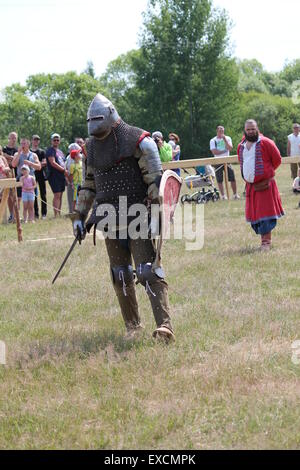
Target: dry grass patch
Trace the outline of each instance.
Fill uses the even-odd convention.
[[[53,288],[51,281],[70,245],[71,225],[68,219],[43,221],[31,226],[24,226],[24,240],[57,237],[56,241],[16,244],[15,226],[0,226],[0,260],[2,271],[0,291],[0,339],[7,343],[7,366],[0,366],[0,448],[41,449],[96,449],[179,449],[249,448],[290,449],[300,448],[300,368],[291,362],[291,343],[300,337],[299,295],[300,255],[297,246],[300,211],[295,210],[299,200],[290,191],[289,168],[280,168],[278,179],[286,214],[274,233],[274,247],[270,254],[258,253],[259,238],[254,235],[244,221],[244,200],[205,205],[205,246],[200,252],[185,252],[185,241],[169,241],[165,243],[163,258],[170,289],[170,299],[177,342],[169,347],[156,344],[150,336],[155,326],[148,299],[140,285],[137,289],[141,315],[146,331],[140,340],[130,343],[123,341],[124,328],[116,299],[112,291],[105,247],[100,241],[95,249],[90,236],[81,247],[77,247]]]

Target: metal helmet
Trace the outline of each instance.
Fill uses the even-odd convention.
[[[91,103],[88,110],[87,117],[88,127],[88,131],[89,135],[97,137],[103,139],[110,134],[112,127],[120,118],[117,111],[112,103],[104,96],[99,93],[95,97]]]

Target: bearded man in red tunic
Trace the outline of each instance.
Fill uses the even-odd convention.
[[[275,179],[275,170],[281,165],[281,156],[279,151],[274,142],[260,133],[256,121],[252,120],[247,120],[245,124],[245,135],[238,147],[238,156],[241,168],[242,176],[246,183],[246,219],[251,225],[256,234],[261,235],[261,250],[266,251],[270,250],[271,246],[271,231],[275,228],[278,219],[284,215],[284,211],[282,206],[279,191]]]

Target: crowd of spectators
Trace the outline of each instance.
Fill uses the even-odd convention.
[[[67,186],[69,213],[73,212],[79,188],[81,184],[84,171],[84,160],[86,159],[85,142],[83,138],[77,137],[74,142],[69,145],[66,157],[60,147],[61,139],[58,133],[51,134],[50,145],[47,149],[40,148],[40,138],[37,134],[33,135],[31,141],[25,137],[21,137],[19,145],[17,132],[11,132],[8,137],[8,143],[4,148],[0,147],[0,178],[15,177],[17,181],[22,181],[22,187],[17,188],[18,209],[23,201],[23,222],[32,222],[40,217],[46,219],[49,206],[47,199],[47,179],[53,195],[52,205],[55,217],[60,216],[62,212],[62,196]],[[11,189],[8,200],[9,217],[8,222],[15,222],[13,193]]]
[[[62,214],[62,202],[63,194],[66,189],[69,214],[73,212],[80,187],[84,178],[86,154],[85,140],[78,136],[68,147],[67,155],[60,149],[61,137],[57,132],[51,135],[49,148],[45,149],[40,147],[40,137],[36,134],[32,135],[31,143],[28,138],[22,137],[18,145],[18,132],[9,132],[7,146],[0,147],[0,179],[10,177],[16,177],[17,181],[25,181],[25,188],[17,188],[18,208],[23,199],[23,220],[33,221],[41,216],[42,220],[47,217],[49,206],[47,199],[47,179],[53,195],[52,206],[55,218]],[[165,141],[162,132],[156,131],[151,134],[157,146],[161,162],[179,161],[181,152],[179,136],[173,132],[168,133],[169,142]],[[229,156],[233,148],[231,137],[225,135],[225,130],[223,126],[218,126],[216,134],[210,141],[210,150],[213,156]],[[300,125],[296,123],[293,126],[293,133],[288,136],[287,156],[300,156]],[[222,198],[226,199],[223,182],[224,165],[215,165],[216,178]],[[300,176],[298,164],[291,164],[291,175],[294,180],[294,192],[300,192]],[[239,199],[234,171],[232,167],[228,164],[228,179],[231,184],[234,199]],[[10,189],[8,200],[9,222],[14,222],[14,209],[13,193]],[[33,210],[31,204],[32,197],[28,193],[34,194]],[[34,184],[29,185],[30,176],[34,179]],[[173,169],[177,173],[180,177],[180,169]]]

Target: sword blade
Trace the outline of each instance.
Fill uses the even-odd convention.
[[[54,284],[59,275],[66,263],[69,257],[76,245],[79,239],[75,238],[68,252],[63,261],[63,262],[55,276],[52,282],[52,286]]]

